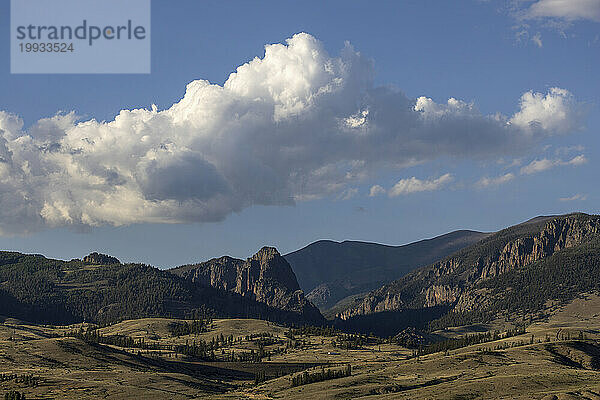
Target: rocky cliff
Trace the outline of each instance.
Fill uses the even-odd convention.
[[[484,307],[489,299],[485,290],[480,287],[480,282],[493,278],[551,256],[557,252],[586,242],[594,238],[600,237],[600,217],[581,214],[572,214],[564,216],[539,218],[501,231],[472,246],[427,267],[417,270],[401,279],[371,292],[366,296],[339,313],[337,317],[343,320],[356,316],[386,311],[394,311],[410,308],[424,308],[444,305],[451,306],[456,311],[472,311]]]
[[[317,308],[305,298],[304,293],[300,288],[290,265],[274,247],[264,247],[246,261],[226,256],[214,259],[198,264],[184,266],[171,270],[171,272],[201,286],[207,286],[239,294],[244,297],[263,303],[275,308],[299,313],[308,320],[314,323],[322,323],[324,320]]]

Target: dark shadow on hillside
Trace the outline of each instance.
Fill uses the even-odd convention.
[[[423,328],[431,321],[439,318],[449,311],[449,306],[437,306],[433,307],[420,309],[409,309],[397,311],[386,311],[372,314],[356,316],[346,320],[336,319],[334,322],[334,326],[342,331],[367,334],[372,333],[380,337],[388,337],[393,336],[408,327]]]

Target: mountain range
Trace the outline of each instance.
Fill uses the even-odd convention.
[[[333,325],[342,330],[354,332],[372,332],[381,336],[391,336],[409,327],[429,330],[486,321],[499,317],[529,319],[541,317],[550,303],[569,301],[582,294],[600,289],[600,216],[577,213],[559,216],[542,216],[492,234],[469,231],[457,231],[435,238],[397,247],[360,242],[338,242],[319,241],[284,257],[273,247],[265,247],[245,260],[226,256],[164,271],[145,264],[123,264],[115,257],[94,253],[79,260],[64,261],[13,252],[0,252],[0,315],[47,323],[70,323],[84,321],[109,323],[125,319],[157,316],[187,318],[208,315],[220,317],[251,317],[298,325]],[[321,308],[330,319],[326,320],[312,301]]]

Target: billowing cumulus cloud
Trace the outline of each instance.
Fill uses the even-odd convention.
[[[302,33],[287,40],[285,44],[266,45],[264,54],[239,67],[222,86],[199,80],[189,83],[183,98],[166,110],[150,109],[122,110],[112,121],[80,120],[73,112],[41,120],[26,130],[18,116],[0,111],[0,234],[29,232],[51,227],[218,221],[251,205],[290,205],[298,201],[327,197],[346,198],[355,194],[356,183],[366,183],[377,172],[426,162],[443,157],[481,159],[526,153],[549,136],[568,133],[581,127],[581,107],[567,90],[555,88],[544,94],[525,92],[514,115],[483,115],[473,104],[452,98],[446,102],[438,103],[426,97],[411,99],[395,89],[373,86],[373,63],[347,44],[336,57],[330,56],[319,41],[310,35]]]
[[[374,185],[370,188],[369,197],[374,197],[385,194],[387,190],[380,185]]]
[[[547,94],[535,93],[531,91],[522,95],[520,102],[520,110],[510,119],[510,123],[520,127],[524,130],[540,130],[546,134],[566,132],[571,132],[582,128],[582,115],[584,111],[584,106],[578,109],[574,106],[574,102],[572,96],[567,90],[558,88],[551,88]]]

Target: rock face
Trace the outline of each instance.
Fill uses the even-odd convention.
[[[592,236],[600,233],[600,219],[583,219],[575,217],[556,219],[548,222],[545,227],[537,236],[520,238],[507,244],[497,256],[493,256],[481,262],[482,266],[478,279],[486,279],[503,273],[511,269],[521,267],[551,255],[559,250],[575,246]]]
[[[95,252],[93,252],[88,255],[84,257],[82,261],[87,264],[101,265],[120,264],[122,263],[116,258],[108,255]]]
[[[226,256],[210,260],[199,264],[184,266],[171,270],[171,272],[202,286],[209,286],[226,291],[233,292],[275,308],[299,313],[312,322],[325,322],[317,308],[306,299],[303,292],[300,288],[290,265],[274,247],[264,247],[246,261]]]
[[[475,245],[430,266],[417,270],[401,279],[371,292],[357,303],[336,315],[341,319],[348,319],[354,316],[386,311],[395,311],[407,308],[424,308],[450,304],[456,311],[473,311],[485,306],[487,294],[485,290],[474,288],[478,283],[502,274],[516,268],[520,268],[547,257],[563,249],[573,247],[600,235],[600,217],[581,214],[572,214],[553,218],[538,218],[529,222],[498,232]]]

